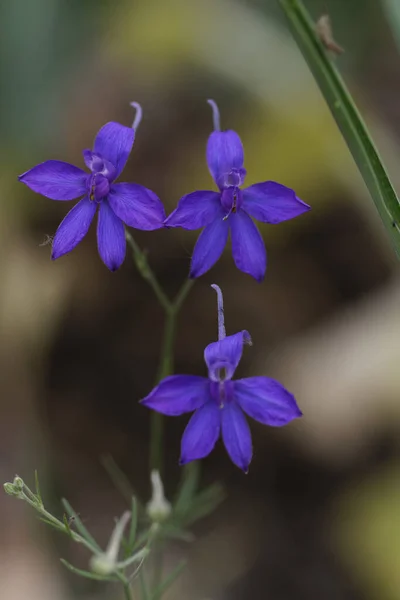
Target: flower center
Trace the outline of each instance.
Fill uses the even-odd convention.
[[[220,409],[223,409],[226,404],[232,401],[233,395],[233,381],[221,381],[219,382],[210,382],[210,392],[213,399],[218,405]]]
[[[88,181],[87,185],[89,192],[89,197],[91,201],[100,202],[109,192],[110,188],[110,184],[108,178],[104,175],[100,173],[94,173],[88,177]]]
[[[226,188],[222,191],[221,200],[222,205],[228,214],[232,212],[234,213],[238,211],[242,204],[242,193],[238,186],[232,186]]]

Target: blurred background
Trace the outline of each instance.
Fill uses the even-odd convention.
[[[156,373],[164,317],[150,289],[138,274],[128,254],[122,269],[113,274],[99,261],[94,228],[73,253],[51,263],[49,240],[71,205],[42,198],[17,182],[17,175],[50,157],[83,166],[81,151],[90,146],[98,129],[109,120],[132,123],[131,100],[141,102],[145,114],[122,180],[136,182],[155,190],[170,213],[182,195],[197,189],[214,189],[205,162],[205,145],[212,126],[208,97],[219,103],[223,128],[233,128],[241,135],[246,152],[247,184],[272,179],[292,187],[313,211],[287,223],[261,226],[270,259],[266,279],[262,286],[235,269],[229,247],[214,269],[197,281],[180,314],[176,346],[176,372],[204,375],[203,348],[216,338],[216,298],[209,284],[217,282],[224,291],[228,333],[248,328],[255,344],[246,351],[238,375],[267,375],[277,378],[294,393],[305,416],[286,428],[276,430],[252,423],[255,456],[247,477],[231,464],[221,444],[202,464],[204,484],[222,481],[228,498],[213,515],[195,525],[196,543],[171,545],[167,565],[186,555],[190,566],[168,597],[199,600],[320,600],[398,600],[400,594],[400,282],[397,263],[369,194],[274,0],[15,0],[0,4],[0,143],[2,167],[0,171],[0,481],[12,481],[15,472],[33,485],[33,471],[38,468],[46,504],[61,516],[60,498],[66,496],[101,543],[106,544],[114,519],[126,506],[102,465],[101,457],[110,453],[144,501],[150,494],[148,465],[149,413],[137,403],[152,388]],[[328,10],[337,40],[346,50],[337,63],[372,132],[395,185],[400,191],[400,62],[396,23],[396,0],[304,0],[315,20]],[[120,590],[75,577],[60,564],[59,556],[87,569],[88,554],[39,522],[28,506],[2,494],[0,498],[0,597],[9,600],[118,599]],[[188,274],[190,257],[198,232],[164,231],[133,233],[168,293],[174,295]],[[187,418],[167,419],[166,461],[166,495],[174,494],[179,476],[179,443]]]

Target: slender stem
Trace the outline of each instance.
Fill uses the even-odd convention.
[[[189,292],[194,284],[195,279],[187,279],[181,287],[173,302],[172,306],[172,310],[177,314],[178,314]]]
[[[123,582],[123,587],[125,598],[127,600],[133,600],[132,589],[131,591],[130,583],[128,582],[124,583]]]
[[[145,253],[140,248],[130,233],[126,229],[125,234],[126,239],[132,250],[134,262],[135,262],[138,269],[143,278],[150,284],[160,304],[167,313],[171,308],[171,303],[159,283],[150,267]]]
[[[146,256],[139,247],[130,233],[127,230],[125,233],[126,239],[132,250],[133,258],[139,271],[142,276],[150,285],[165,313],[165,320],[163,340],[159,367],[157,375],[157,383],[162,379],[171,374],[173,370],[173,349],[175,337],[176,318],[190,290],[195,281],[189,279],[184,282],[178,293],[173,301],[170,300],[160,285],[149,264]],[[155,469],[162,473],[162,461],[163,440],[164,436],[163,417],[161,414],[154,411],[151,415],[150,436],[150,454],[149,461],[151,470]]]

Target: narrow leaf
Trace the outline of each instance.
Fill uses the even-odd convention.
[[[35,475],[35,489],[37,498],[41,505],[43,506],[43,503],[41,495],[39,482],[38,473],[36,469],[34,473]]]
[[[170,587],[176,580],[181,574],[187,564],[187,560],[184,560],[179,563],[175,569],[173,569],[166,579],[156,588],[152,595],[151,600],[157,600],[161,599],[163,595]]]
[[[64,559],[60,559],[61,563],[69,570],[74,573],[85,578],[101,581],[110,581],[114,582],[119,580],[115,577],[111,576],[103,576],[87,571],[79,569],[69,563]]]
[[[137,528],[137,502],[135,497],[133,495],[131,503],[131,522],[128,540],[128,546],[130,550],[130,552],[133,548],[135,543]]]
[[[71,538],[73,537],[72,534],[72,532],[66,514],[63,515],[63,520],[65,527],[66,531]]]
[[[96,541],[83,524],[79,516],[72,507],[66,499],[62,499],[63,505],[67,513],[70,517],[74,519],[74,523],[78,531],[81,535],[93,548],[95,552],[102,552],[101,548]]]
[[[183,470],[182,484],[181,484],[175,504],[174,510],[178,513],[187,509],[193,496],[198,488],[200,476],[200,470],[199,461],[194,461],[185,466]]]
[[[323,45],[316,33],[315,25],[300,0],[278,0],[280,5],[288,20],[291,31],[317,83],[344,138],[369,191],[396,252],[398,258],[400,258],[400,207],[399,200],[391,183],[385,168],[367,128],[359,113],[345,84]]]

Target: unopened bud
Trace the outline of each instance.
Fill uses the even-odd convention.
[[[153,522],[161,522],[166,520],[171,515],[171,504],[165,497],[162,481],[159,473],[156,469],[151,472],[151,480],[153,491],[151,500],[146,504],[146,511],[148,515]]]
[[[126,511],[117,523],[112,533],[106,552],[92,556],[90,563],[90,567],[92,571],[100,575],[108,575],[115,571],[118,567],[118,555],[124,530],[131,516],[130,512]]]
[[[116,568],[116,563],[112,560],[109,557],[106,553],[102,553],[104,554],[95,555],[91,558],[90,563],[90,569],[96,574],[105,576],[110,574],[114,572]]]
[[[9,482],[5,482],[3,486],[6,493],[11,496],[15,496],[19,494],[19,493],[15,488],[13,484]]]
[[[24,483],[22,479],[22,478],[17,475],[16,475],[14,479],[13,484],[16,490],[21,491],[22,491],[24,487]]]

